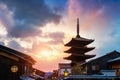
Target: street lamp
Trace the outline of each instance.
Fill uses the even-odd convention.
[[[69,75],[69,73],[67,69],[65,69],[64,73],[64,77],[70,76]]]

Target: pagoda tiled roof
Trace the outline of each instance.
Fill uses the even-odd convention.
[[[94,47],[72,47],[68,50],[64,51],[64,52],[68,53],[72,53],[75,54],[73,53],[83,54],[92,50],[96,48]]]
[[[93,39],[88,39],[80,37],[75,37],[77,38],[72,38],[71,41],[64,45],[67,46],[71,46],[78,47],[82,47],[87,45],[94,41]]]
[[[64,58],[65,59],[74,61],[78,62],[82,62],[86,60],[87,59],[94,57],[96,55],[88,55],[80,54],[82,55],[78,54],[73,54],[69,56]]]

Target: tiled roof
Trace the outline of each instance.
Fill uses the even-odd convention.
[[[64,45],[67,46],[71,46],[78,47],[82,47],[89,44],[95,40],[90,39],[86,39],[81,37],[79,38],[72,38],[71,41]]]
[[[2,45],[0,45],[0,51],[2,51],[15,56],[19,57],[19,58],[24,60],[32,64],[36,63],[35,62],[35,60],[30,56],[20,52],[12,49],[4,46]]]
[[[107,62],[109,62],[120,61],[120,57],[114,59],[112,59]]]
[[[73,54],[75,55],[70,55],[70,56],[63,58],[65,59],[74,61],[81,62],[86,60],[87,59],[94,57],[96,55],[90,55],[78,54]]]
[[[98,61],[99,59],[99,61],[106,57],[108,57],[111,55],[116,55],[116,54],[119,55],[119,56],[117,56],[117,57],[112,59],[111,57],[111,59],[109,58],[108,61],[111,60],[115,59],[119,57],[120,57],[120,56],[120,53],[118,51],[114,50],[114,51],[108,53],[102,56],[95,59],[90,60],[90,61],[83,63],[83,65],[96,61]]]
[[[82,54],[90,51],[96,48],[94,47],[72,47],[68,50],[67,50],[63,52],[70,53],[77,53],[80,54],[78,53]]]

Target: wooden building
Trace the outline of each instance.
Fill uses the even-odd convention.
[[[31,72],[32,66],[35,62],[31,57],[27,55],[17,51],[4,46],[0,45],[0,80],[20,80],[20,77],[24,75],[29,75]]]
[[[117,70],[115,69],[119,70],[120,68],[120,59],[117,58],[120,58],[120,53],[116,51],[111,51],[113,52],[110,52],[103,56],[97,58],[89,61],[85,63],[82,64],[83,67],[86,68],[86,73],[90,75],[95,74],[99,74],[97,75],[101,74],[101,70],[108,70],[106,71],[111,70]]]
[[[114,59],[109,60],[108,63],[111,68],[111,69],[116,70],[116,75],[119,76],[120,76],[120,56]]]
[[[79,19],[77,19],[77,35],[74,39],[73,37],[72,40],[66,44],[64,45],[70,47],[72,47],[68,50],[64,52],[67,53],[71,53],[71,55],[67,57],[66,57],[63,59],[71,60],[72,63],[70,64],[73,66],[77,63],[82,63],[86,61],[84,60],[91,58],[95,56],[96,55],[91,55],[85,54],[85,53],[90,51],[94,49],[96,47],[88,47],[86,46],[94,41],[93,39],[88,39],[84,38],[79,35]]]

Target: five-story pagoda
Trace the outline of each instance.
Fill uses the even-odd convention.
[[[94,49],[96,47],[88,47],[86,46],[94,41],[93,39],[89,39],[83,38],[79,35],[79,19],[77,19],[77,35],[74,39],[73,37],[72,40],[66,44],[64,45],[70,47],[72,47],[66,51],[63,52],[67,53],[71,53],[71,55],[67,57],[66,57],[63,59],[71,60],[71,66],[75,65],[77,63],[82,63],[86,61],[84,60],[91,58],[95,56],[96,55],[89,55],[85,54],[85,53],[90,51]]]

